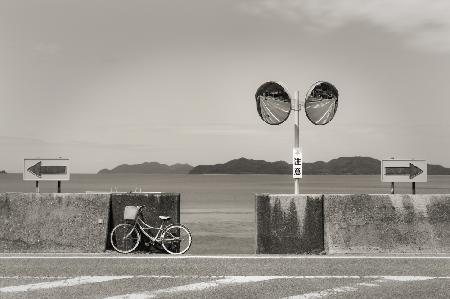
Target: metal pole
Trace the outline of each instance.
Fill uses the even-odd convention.
[[[396,193],[394,191],[394,182],[391,182],[391,194],[392,194]]]
[[[416,194],[416,186],[415,182],[412,182],[412,194]]]
[[[35,192],[38,193],[39,193],[39,181],[35,181]]]
[[[58,181],[58,188],[57,192],[60,193],[61,193],[61,181]]]
[[[299,148],[299,118],[300,114],[299,95],[299,91],[297,91],[295,96],[294,99],[294,120],[295,124],[294,129],[294,148]],[[295,178],[294,187],[295,185],[295,193],[293,194],[299,194],[300,186],[300,180],[299,178]]]

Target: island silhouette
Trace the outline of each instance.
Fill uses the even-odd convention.
[[[255,160],[242,157],[243,158],[234,159],[222,164],[192,166],[188,164],[179,164],[168,165],[155,162],[147,162],[139,164],[123,164],[111,169],[103,169],[98,172],[100,174],[114,174],[125,173],[148,174],[281,174],[292,175],[292,164],[282,161],[269,162],[264,160]],[[340,157],[326,162],[320,161],[309,163],[303,163],[303,174],[308,175],[380,175],[381,161],[370,157],[355,156],[353,157]],[[440,165],[428,164],[427,167],[428,175],[450,175],[450,169]]]

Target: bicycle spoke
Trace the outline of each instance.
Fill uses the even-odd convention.
[[[162,245],[165,250],[169,253],[174,254],[182,254],[186,252],[189,248],[191,244],[192,240],[191,234],[187,228],[181,225],[174,225],[167,228],[166,229],[163,235]]]
[[[120,224],[114,228],[111,234],[111,243],[114,249],[119,252],[124,253],[128,253],[134,250],[138,245],[140,241],[140,235],[134,226],[129,224]]]

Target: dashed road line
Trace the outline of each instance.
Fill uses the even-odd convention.
[[[423,281],[428,280],[436,279],[449,278],[450,277],[441,277],[419,276],[368,276],[364,278],[377,278],[375,281],[358,283],[354,285],[338,287],[324,290],[291,296],[283,298],[281,299],[305,299],[322,298],[343,293],[355,292],[361,289],[358,287],[368,287],[366,288],[380,287],[380,283],[385,283],[390,281],[403,282]]]
[[[401,282],[411,282],[438,279],[450,280],[450,276],[372,276],[347,275],[291,276],[223,276],[219,275],[213,276],[173,275],[123,275],[121,276],[81,276],[77,277],[47,276],[0,276],[0,279],[58,279],[60,280],[21,285],[17,285],[0,288],[0,293],[13,293],[28,292],[47,289],[68,287],[87,284],[107,282],[115,280],[140,278],[155,279],[192,279],[211,280],[209,281],[198,282],[180,286],[121,295],[110,297],[107,299],[153,298],[160,295],[199,291],[231,285],[265,281],[280,279],[341,279],[354,280],[353,284],[345,286],[317,291],[310,293],[295,295],[287,298],[303,299],[316,298],[320,298],[340,293],[351,292],[357,291],[362,287],[368,288],[379,287],[381,283],[386,283],[390,281]],[[369,282],[361,282],[357,283],[358,280],[369,280]]]
[[[180,293],[199,291],[216,288],[223,286],[235,284],[242,284],[279,279],[371,279],[375,281],[368,282],[356,283],[355,285],[339,287],[331,289],[321,290],[321,291],[287,297],[293,299],[301,299],[320,298],[341,293],[358,291],[360,287],[379,287],[380,285],[376,283],[391,281],[405,282],[429,280],[434,279],[450,279],[450,277],[413,276],[335,276],[332,275],[328,276],[225,276],[224,278],[207,282],[201,282],[157,290],[141,292],[120,295],[104,298],[107,299],[143,299],[154,298],[160,295],[166,295]],[[211,276],[204,278],[212,278]]]
[[[306,299],[317,298],[321,298],[341,293],[345,293],[358,291],[358,288],[349,286],[344,286],[342,287],[338,287],[330,289],[323,290],[316,292],[306,293],[304,294],[291,296],[283,298],[284,299]]]
[[[359,283],[356,285],[360,286],[375,287],[381,286],[378,284],[373,283],[369,283],[363,282],[365,283]]]
[[[4,287],[0,288],[0,293],[16,293],[47,289],[58,288],[80,285],[85,284],[97,283],[115,280],[122,279],[131,278],[134,276],[83,276],[61,280],[47,282],[19,285]]]
[[[195,283],[163,289],[159,289],[151,291],[136,293],[127,294],[104,298],[107,299],[141,299],[154,298],[160,295],[166,295],[178,293],[183,293],[197,291],[202,291],[208,289],[216,288],[222,286],[237,284],[243,284],[247,283],[265,281],[279,278],[279,276],[230,276],[230,277],[208,282],[203,282]]]

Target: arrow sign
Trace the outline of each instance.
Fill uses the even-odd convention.
[[[24,180],[41,181],[66,181],[70,179],[69,163],[69,159],[58,158],[56,159],[24,159],[23,178]]]
[[[389,159],[387,160],[382,160],[381,167],[381,182],[427,182],[427,162],[424,160],[405,160]]]
[[[385,175],[409,175],[409,178],[412,179],[417,176],[424,172],[423,171],[423,170],[416,166],[411,163],[409,163],[409,167],[386,167],[385,170],[386,170]]]
[[[65,166],[43,166],[41,165],[41,161],[39,161],[39,162],[32,166],[27,169],[27,171],[28,171],[40,178],[41,178],[43,174],[46,175],[51,175],[56,174],[54,175],[62,174],[66,174],[67,170],[66,171],[67,167]]]

